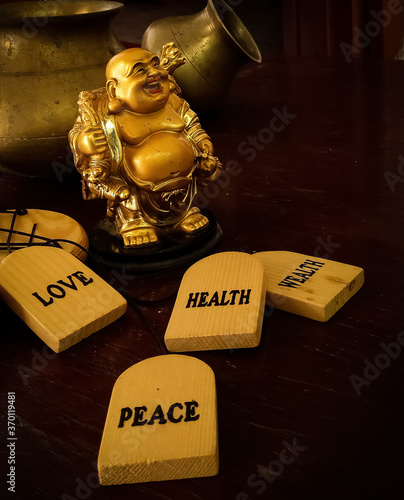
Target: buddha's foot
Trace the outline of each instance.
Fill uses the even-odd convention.
[[[178,226],[179,229],[187,233],[193,233],[202,229],[209,224],[208,218],[201,214],[198,208],[193,208],[185,218]]]
[[[125,247],[137,247],[155,244],[158,243],[158,237],[156,231],[151,227],[140,227],[121,232],[121,234]]]

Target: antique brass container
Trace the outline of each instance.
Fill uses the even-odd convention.
[[[184,96],[195,110],[202,110],[213,109],[222,104],[239,69],[248,61],[261,62],[261,55],[258,47],[253,38],[239,18],[229,6],[223,0],[209,0],[205,9],[198,13],[193,15],[165,18],[154,22],[147,28],[142,40],[142,47],[158,54],[165,43],[172,42],[178,47],[186,59],[186,63],[175,71],[174,76],[182,90]]]
[[[53,167],[57,162],[65,164],[69,153],[67,134],[76,119],[78,93],[86,89],[90,90],[105,85],[105,66],[110,57],[123,49],[112,32],[112,18],[124,7],[122,3],[103,1],[43,1],[0,4],[0,164],[2,169],[16,173],[34,176],[54,175]]]

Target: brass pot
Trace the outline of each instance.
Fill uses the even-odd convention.
[[[174,42],[184,55],[187,63],[175,70],[174,76],[182,90],[184,96],[195,110],[208,110],[220,106],[223,102],[239,69],[248,61],[261,62],[261,53],[253,38],[239,18],[229,6],[223,0],[209,0],[206,8],[197,14],[184,16],[170,17],[155,21],[147,29],[143,36],[142,47],[159,55],[162,45],[169,42]]]
[[[114,36],[112,29],[112,19],[123,7],[122,3],[103,1],[89,1],[43,0],[32,2],[23,2],[0,4],[0,162],[2,169],[16,173],[34,176],[54,175],[54,165],[65,164],[69,152],[67,134],[72,127],[78,112],[77,103],[79,92],[83,90],[91,90],[105,85],[105,66],[109,58],[124,48]]]

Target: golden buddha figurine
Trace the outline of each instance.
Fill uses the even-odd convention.
[[[185,61],[172,43],[164,46],[161,59],[149,51],[139,48],[127,49],[116,55],[108,63],[106,69],[106,87],[89,92],[81,92],[79,99],[79,115],[69,137],[76,167],[82,175],[84,199],[107,198],[107,216],[114,221],[117,232],[123,239],[124,247],[137,247],[157,243],[164,232],[179,231],[192,234],[204,228],[210,221],[192,204],[198,184],[205,184],[215,179],[220,173],[221,164],[215,156],[211,140],[201,127],[198,117],[181,96],[181,92],[171,73]]]

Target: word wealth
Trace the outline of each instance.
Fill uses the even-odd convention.
[[[311,277],[320,269],[325,265],[325,263],[306,259],[303,263],[296,268],[290,275],[283,279],[278,285],[279,286],[291,288],[298,288],[302,284],[303,284]]]

